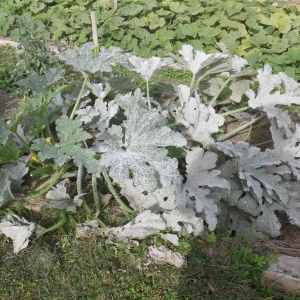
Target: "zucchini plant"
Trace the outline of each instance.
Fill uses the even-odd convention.
[[[145,59],[123,53],[120,49],[115,47],[94,49],[90,42],[77,49],[70,49],[58,54],[59,58],[72,67],[82,75],[81,86],[70,89],[55,84],[64,74],[62,70],[50,69],[40,78],[35,72],[18,83],[32,90],[32,95],[25,104],[17,109],[13,118],[8,122],[0,120],[0,205],[4,207],[16,202],[23,207],[29,199],[42,195],[51,200],[50,208],[58,212],[59,222],[48,229],[9,213],[0,223],[0,231],[14,240],[14,251],[18,252],[26,246],[32,233],[39,237],[69,222],[75,226],[77,237],[94,234],[107,235],[110,240],[128,242],[134,239],[141,239],[149,235],[158,234],[164,239],[178,245],[180,236],[189,234],[200,235],[218,228],[242,232],[254,237],[279,236],[281,226],[275,211],[286,211],[292,224],[300,225],[299,204],[299,126],[294,130],[290,129],[291,120],[282,105],[300,104],[300,90],[296,81],[283,73],[274,75],[269,64],[256,71],[246,68],[247,61],[237,56],[230,55],[224,44],[220,44],[222,53],[208,54],[195,49],[190,45],[183,45],[178,54],[170,54],[165,58],[154,57]],[[190,86],[173,84],[175,97],[166,102],[160,102],[150,96],[148,91],[150,78],[159,69],[175,62],[193,74]],[[120,64],[141,75],[145,79],[146,97],[139,89],[126,93],[119,92],[106,82],[93,82],[92,74],[99,72],[110,72],[115,64]],[[245,142],[232,143],[227,140],[232,136],[264,118],[268,119],[273,140],[270,147],[264,151]],[[104,212],[99,200],[99,188],[105,184],[126,215],[132,215],[130,223],[109,229],[103,221]],[[221,134],[225,114],[238,118],[239,112],[246,111],[250,119],[231,134]],[[38,187],[30,189],[26,194],[22,189],[29,175],[43,180]],[[80,206],[86,214],[86,222],[78,222],[75,216]],[[88,188],[92,190],[92,198],[82,184],[89,180]],[[231,91],[225,100],[223,91]],[[247,105],[236,108],[241,102]]]

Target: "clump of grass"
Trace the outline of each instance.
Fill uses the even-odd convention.
[[[8,81],[11,77],[12,72],[14,69],[16,65],[18,60],[14,47],[8,44],[7,44],[3,46],[0,46],[0,62],[1,60],[0,69],[0,89],[2,89],[8,92],[12,92],[12,86]]]

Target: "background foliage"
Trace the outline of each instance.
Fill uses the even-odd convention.
[[[16,36],[15,28],[20,16],[27,16],[43,22],[50,30],[52,40],[56,41],[63,38],[70,42],[80,45],[91,39],[90,13],[91,9],[97,12],[98,29],[100,44],[107,47],[113,45],[134,53],[139,56],[148,57],[155,55],[161,56],[169,52],[177,52],[183,44],[191,44],[195,49],[207,52],[219,52],[216,42],[223,42],[232,54],[236,54],[246,59],[252,68],[258,68],[269,62],[275,72],[282,71],[296,79],[300,79],[299,61],[300,29],[300,7],[289,3],[274,4],[270,1],[216,0],[199,0],[165,1],[143,0],[119,0],[117,11],[113,7],[113,0],[86,1],[80,0],[73,1],[67,0],[18,0],[3,0],[0,5],[0,35],[11,34],[11,38]]]

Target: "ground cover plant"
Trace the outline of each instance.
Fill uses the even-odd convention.
[[[246,59],[251,67],[257,69],[261,67],[266,63],[270,64],[275,72],[283,71],[291,77],[298,80],[300,72],[298,67],[299,59],[299,6],[289,3],[273,3],[272,1],[214,0],[202,0],[200,4],[198,0],[170,1],[150,1],[142,0],[136,1],[126,0],[118,1],[118,10],[114,9],[113,1],[46,1],[37,0],[33,1],[25,0],[15,2],[14,0],[3,0],[0,5],[1,10],[0,35],[6,35],[10,33],[12,38],[18,38],[16,26],[19,22],[19,16],[29,17],[44,23],[50,30],[53,42],[64,39],[79,46],[91,39],[90,20],[90,10],[97,11],[98,35],[102,45],[108,47],[112,45],[119,47],[128,52],[132,51],[136,55],[144,57],[150,57],[154,55],[162,56],[169,52],[176,52],[180,50],[183,44],[190,44],[197,50],[202,50],[208,53],[219,52],[216,42],[224,42],[231,54],[235,54]]]

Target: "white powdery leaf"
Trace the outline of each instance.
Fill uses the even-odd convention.
[[[23,177],[28,173],[29,167],[27,167],[24,163],[19,161],[16,161],[11,164],[4,165],[3,168],[7,170],[9,172],[11,180],[11,186],[13,191],[16,190],[20,190],[21,188],[22,183],[24,182]],[[30,159],[30,156],[29,155],[27,156],[23,156],[19,158],[27,163]]]
[[[194,97],[189,97],[190,91],[188,87],[184,86],[179,86],[178,89],[181,103],[181,107],[177,109],[177,115],[180,117],[177,121],[183,124],[188,129],[187,133],[195,140],[206,146],[208,146],[214,143],[214,141],[211,135],[219,131],[219,127],[223,125],[225,120],[223,116],[215,113],[215,108],[204,105],[200,100],[199,96],[196,92]]]
[[[207,197],[210,193],[211,192],[207,189],[201,188],[195,188],[193,189],[185,186],[184,190],[189,198],[196,199],[193,201],[190,200],[190,203],[188,203],[188,206],[191,206],[191,203],[195,203],[193,209],[195,209],[197,213],[203,214],[205,220],[208,225],[209,232],[215,230],[217,223],[217,216],[219,213],[219,209],[217,203],[215,203],[213,199]]]
[[[276,237],[280,235],[281,224],[278,219],[274,212],[278,207],[276,206],[278,205],[269,204],[265,204],[261,206],[262,215],[257,218],[257,219],[253,220],[254,226],[255,224],[255,229],[259,231],[272,237]]]
[[[128,179],[120,184],[121,190],[121,194],[128,200],[130,205],[134,210],[139,211],[142,209],[147,209],[153,211],[151,212],[168,211],[173,209],[176,207],[175,200],[175,186],[167,187],[155,190],[153,193],[147,193],[147,195],[144,194],[144,190],[141,186],[135,187],[132,179]]]
[[[300,164],[299,160],[300,154],[300,148],[298,144],[300,137],[300,126],[296,123],[296,129],[292,134],[289,130],[290,134],[286,134],[287,129],[283,128],[278,128],[276,122],[272,119],[270,128],[274,143],[274,152],[277,158],[279,158],[283,162],[287,162],[290,167],[294,175],[296,176],[297,180],[300,180]]]
[[[187,178],[185,186],[192,188],[202,186],[215,187],[219,187],[225,189],[230,189],[230,186],[226,179],[217,176],[222,172],[218,170],[212,170],[216,168],[216,164],[218,157],[215,153],[208,151],[205,152],[203,148],[191,148],[193,149],[187,153],[186,158],[187,168],[186,166],[187,174]]]
[[[105,167],[109,168],[109,173],[115,182],[121,183],[130,177],[130,170],[132,173],[135,186],[141,185],[146,191],[151,192],[156,191],[159,182],[163,187],[171,186],[172,183],[180,180],[180,175],[177,169],[178,163],[176,159],[167,157],[168,151],[163,147],[170,146],[182,146],[186,145],[186,139],[179,133],[173,131],[166,126],[158,126],[164,118],[155,111],[148,111],[143,109],[138,106],[135,106],[130,109],[124,111],[128,121],[124,121],[125,135],[122,140],[117,137],[112,137],[108,134],[99,136],[98,140],[103,139],[105,142],[95,142],[93,149],[98,152],[103,153],[101,157],[100,164]]]
[[[292,136],[292,133],[290,129],[289,130],[289,126],[291,123],[291,119],[288,112],[285,110],[279,108],[272,105],[268,105],[270,106],[265,106],[263,110],[266,112],[269,119],[273,119],[276,121],[277,125],[279,128],[283,128],[285,133],[286,137],[289,138]]]
[[[113,100],[108,102],[105,102],[101,99],[99,98],[95,100],[95,102],[94,107],[90,106],[85,107],[87,108],[81,109],[76,111],[77,116],[76,120],[77,119],[86,124],[89,124],[90,129],[91,128],[98,128],[102,133],[109,126],[109,122],[112,117],[115,116],[118,111],[118,107],[117,102]]]
[[[29,238],[35,230],[36,228],[36,224],[31,222],[29,222],[25,219],[23,218],[19,218],[17,215],[7,214],[5,218],[1,220],[0,227],[0,233],[2,233],[13,240],[14,253],[16,254],[28,246],[29,242]]]
[[[167,226],[165,221],[160,214],[153,214],[150,210],[146,210],[140,214],[133,220],[125,225],[119,228],[118,231],[117,237],[122,240],[125,239],[142,239],[150,235],[157,234],[161,231],[166,229]]]
[[[163,245],[158,247],[153,245],[148,247],[148,251],[147,256],[149,258],[146,264],[146,265],[153,264],[163,265],[164,264],[169,264],[173,265],[178,268],[188,265],[185,259],[180,253],[176,252],[173,251],[167,248]]]
[[[127,109],[134,106],[135,105],[139,105],[142,107],[143,107],[143,103],[142,99],[144,98],[143,95],[143,94],[140,89],[136,89],[134,93],[130,92],[124,95],[119,96],[116,100],[117,104],[123,109]]]
[[[105,86],[101,83],[96,84],[92,83],[91,86],[92,86],[92,90],[97,98],[101,99],[103,100],[111,90],[111,88],[109,84],[107,82]]]
[[[262,198],[265,190],[271,198],[277,199],[277,195],[284,204],[288,201],[289,197],[287,191],[284,186],[280,183],[282,179],[279,175],[268,174],[264,168],[266,166],[273,166],[281,163],[281,160],[277,158],[275,154],[269,151],[263,152],[258,148],[249,146],[249,143],[239,142],[235,145],[229,142],[225,142],[221,143],[217,143],[217,147],[229,156],[238,158],[238,174],[240,178],[243,181],[244,189],[251,192],[255,196],[259,203],[262,203]]]
[[[243,58],[236,55],[235,55],[231,57],[231,65],[234,72],[235,73],[239,73],[244,66],[248,64],[247,60],[246,60]]]
[[[290,198],[289,202],[286,204],[284,209],[285,211],[288,215],[290,223],[295,225],[300,226],[300,203],[299,199],[295,198]],[[299,194],[298,195],[299,197]]]
[[[270,65],[266,64],[263,69],[259,69],[257,78],[259,82],[259,86],[257,95],[255,97],[255,93],[252,89],[245,93],[249,97],[248,105],[253,108],[263,107],[271,105],[274,106],[278,104],[283,105],[300,104],[300,91],[294,79],[290,78],[282,73],[275,75],[272,74],[272,69]],[[273,92],[274,88],[280,86],[280,84],[284,84],[284,93],[281,94],[280,91]]]
[[[55,202],[48,207],[72,212],[76,213],[76,206],[81,206],[82,202],[81,197],[86,194],[79,194],[72,200],[69,195],[66,191],[67,190],[65,186],[65,184],[69,183],[69,179],[66,179],[56,185],[56,187],[52,187],[52,189],[46,194],[46,198],[49,199],[55,200]]]
[[[197,217],[196,218],[196,214],[194,210],[189,208],[178,207],[176,208],[170,212],[164,212],[162,215],[163,219],[167,222],[167,227],[171,228],[174,232],[177,232],[183,235],[194,234],[195,236],[199,235],[204,231],[203,220]]]
[[[12,200],[14,199],[14,197],[11,191],[10,186],[11,184],[9,178],[9,172],[5,169],[0,169],[0,207]]]
[[[124,62],[125,60],[122,54],[121,48],[111,47],[107,49],[105,47],[101,47],[99,52],[96,54],[93,53],[94,49],[94,44],[90,42],[85,44],[79,49],[69,49],[63,52],[57,54],[59,58],[63,60],[68,64],[73,66],[76,70],[80,72],[85,76],[91,73],[95,73],[99,71],[104,72],[111,72],[112,70],[111,66]]]
[[[123,63],[122,65],[131,71],[135,72],[139,74],[147,81],[149,81],[153,74],[158,71],[162,68],[173,63],[173,59],[169,58],[164,58],[156,57],[154,56],[149,59],[145,59],[143,58],[137,57],[129,53],[126,53],[125,56],[129,63]]]
[[[207,54],[202,51],[193,51],[193,47],[190,45],[183,45],[181,50],[179,52],[186,63],[185,65],[195,76],[199,71],[199,70],[210,64],[214,63],[228,57],[228,55],[226,54],[221,53],[211,54]]]
[[[213,187],[218,187],[224,189],[230,190],[230,185],[227,180],[218,176],[222,172],[218,170],[211,170],[216,167],[216,163],[218,156],[214,153],[209,151],[205,152],[203,148],[193,148],[192,151],[189,151],[186,156],[187,170],[187,179],[183,189],[187,192],[187,197],[191,198],[195,198],[195,210],[199,213],[204,213],[205,217],[205,221],[207,222],[210,231],[215,230],[217,223],[217,216],[219,212],[218,206],[213,200],[206,196],[210,193],[210,190],[204,188],[204,186]]]

